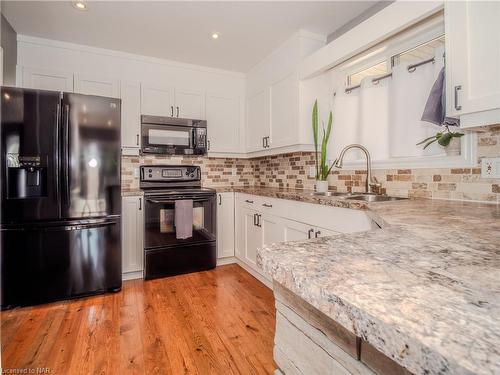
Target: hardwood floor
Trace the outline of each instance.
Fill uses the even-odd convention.
[[[124,282],[122,292],[76,300],[4,311],[1,315],[1,354],[3,368],[49,368],[51,374],[252,374],[272,374],[275,368],[272,353],[275,324],[274,298],[270,290],[237,265],[226,265],[210,271],[148,281],[136,280]]]

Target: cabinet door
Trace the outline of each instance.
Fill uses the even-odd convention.
[[[194,119],[205,119],[205,96],[203,91],[197,90],[191,90],[175,88],[175,107],[174,116],[176,117]]]
[[[217,257],[221,258],[234,256],[235,225],[234,218],[234,193],[229,192],[227,193],[218,193],[217,196],[218,201],[217,212]]]
[[[338,235],[341,233],[327,229],[319,227],[315,227],[314,230],[314,236],[315,238],[333,236]]]
[[[174,94],[173,89],[166,87],[152,85],[143,83],[141,86],[141,115],[148,115],[172,117],[174,116]]]
[[[121,106],[121,111],[122,115],[121,122],[122,127],[121,131],[122,147],[136,148],[140,147],[140,101],[140,84],[136,82],[122,82],[121,89],[121,97],[122,101]]]
[[[143,254],[144,250],[143,243],[144,224],[143,209],[143,197],[133,196],[122,197],[122,271],[124,274],[132,272],[138,272],[143,270]]]
[[[228,96],[217,94],[207,93],[206,100],[206,115],[208,132],[209,148],[209,153],[214,152],[240,152],[240,98],[236,96]]]
[[[271,215],[263,213],[260,217],[260,222],[262,233],[262,239],[263,245],[269,245],[273,243],[282,242],[285,240],[285,234],[283,222],[281,218]]]
[[[244,255],[244,260],[253,266],[256,266],[256,258],[257,248],[262,245],[262,235],[261,228],[257,226],[255,220],[255,216],[257,212],[252,210],[246,209],[242,209],[243,218],[244,238]]]
[[[68,72],[59,71],[47,69],[23,67],[22,74],[22,87],[36,89],[69,92],[73,92],[73,74]]]
[[[500,109],[500,1],[446,1],[445,6],[446,46],[446,60],[449,73],[448,79],[448,109],[454,115],[461,115],[481,111]]]
[[[74,74],[74,91],[77,93],[107,97],[120,98],[120,80],[108,79],[103,77],[99,77],[90,75],[80,74]]]
[[[263,150],[264,148],[263,138],[268,137],[270,133],[269,124],[269,93],[267,89],[258,93],[247,99],[247,130],[246,134],[247,138],[247,147],[248,151],[254,151]]]
[[[288,241],[301,240],[308,239],[314,237],[314,227],[310,225],[294,221],[293,220],[283,219],[284,241]]]
[[[299,98],[298,81],[295,72],[270,86],[270,139],[269,144],[270,148],[288,146],[298,143],[298,116]]]

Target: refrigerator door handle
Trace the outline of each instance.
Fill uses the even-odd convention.
[[[55,141],[54,164],[54,177],[55,185],[54,187],[56,199],[58,201],[60,192],[59,191],[60,182],[59,179],[59,168],[60,162],[59,158],[60,140],[60,131],[61,109],[61,105],[57,103],[56,108],[56,116]]]
[[[62,168],[63,182],[62,180],[64,202],[69,205],[69,105],[64,103],[63,114],[63,118],[62,141]]]

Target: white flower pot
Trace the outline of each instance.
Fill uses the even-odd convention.
[[[445,147],[444,148],[446,155],[451,156],[460,155],[461,149],[461,143],[460,138],[452,138],[449,145]]]
[[[328,181],[326,181],[316,180],[316,182],[315,186],[316,192],[321,193],[326,193],[328,190]]]

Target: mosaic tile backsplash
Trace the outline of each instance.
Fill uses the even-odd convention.
[[[122,186],[124,190],[135,190],[139,188],[139,179],[134,177],[134,170],[143,164],[191,164],[200,165],[202,172],[202,181],[204,186],[212,187],[223,186],[256,186],[304,189],[314,189],[314,179],[308,176],[310,167],[314,165],[314,154],[309,152],[299,152],[248,159],[199,157],[123,156],[122,171]],[[381,192],[396,196],[406,196],[462,200],[493,201],[500,202],[500,179],[482,179],[479,165],[481,157],[493,157],[500,156],[500,124],[478,133],[478,162],[475,168],[447,168],[433,169],[429,168],[409,169],[374,169],[373,174],[382,185]],[[329,179],[330,190],[360,192],[364,191],[366,176],[365,170],[341,170],[332,170]]]

